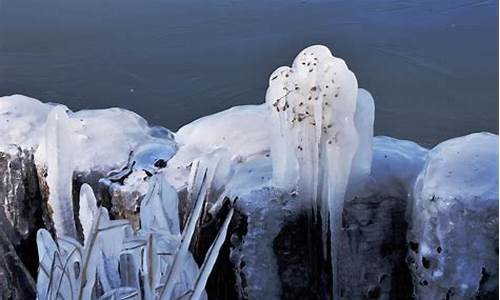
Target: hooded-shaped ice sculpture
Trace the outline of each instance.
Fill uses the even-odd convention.
[[[326,236],[328,222],[330,225],[330,235],[333,278],[336,278],[337,241],[339,234],[342,209],[349,181],[361,184],[370,171],[371,153],[371,141],[373,134],[373,101],[369,93],[364,91],[358,94],[358,85],[355,77],[343,60],[333,56],[326,46],[315,45],[304,49],[296,58],[291,67],[280,67],[271,75],[266,96],[266,102],[271,111],[272,117],[271,154],[273,161],[273,184],[286,190],[296,192],[304,204],[311,207],[312,214],[315,219],[320,211],[323,236]],[[337,287],[334,283],[334,295]],[[351,173],[355,178],[350,180]]]

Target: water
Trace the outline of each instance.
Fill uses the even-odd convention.
[[[447,138],[484,130],[498,133],[498,1],[437,0],[433,1],[411,0],[404,1],[374,0],[301,1],[289,0],[262,1],[224,0],[0,0],[0,95],[19,93],[47,101],[64,103],[74,110],[85,108],[123,107],[135,111],[153,123],[165,126],[174,130],[196,118],[236,105],[263,102],[269,74],[280,65],[289,65],[299,51],[309,45],[319,43],[329,46],[336,56],[344,58],[357,77],[360,85],[373,93],[376,103],[375,133],[414,140],[426,145],[432,145]]]

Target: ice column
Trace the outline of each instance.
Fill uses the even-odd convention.
[[[361,143],[365,149],[371,147],[372,133],[360,135],[354,121],[357,107],[358,87],[356,79],[343,60],[333,56],[326,46],[315,45],[304,49],[295,59],[291,67],[280,67],[271,75],[265,101],[271,111],[271,152],[273,163],[273,184],[288,191],[295,191],[306,206],[310,206],[315,217],[320,213],[324,236],[330,223],[330,238],[332,253],[332,267],[334,282],[334,296],[339,295],[336,289],[337,241],[341,224],[341,216],[346,190],[351,174],[368,175],[362,170],[351,170],[354,165],[364,169],[366,163],[352,164],[353,157],[371,157],[357,151]],[[370,120],[366,122],[373,124],[373,102],[370,95],[363,94],[364,100],[363,111],[359,117],[363,121],[362,114],[367,114]],[[373,128],[362,124],[359,128]],[[360,143],[360,136],[366,139]]]
[[[59,105],[52,109],[48,116],[43,139],[35,154],[35,159],[47,168],[47,175],[46,180],[48,187],[48,204],[52,212],[52,219],[58,236],[67,236],[76,237],[76,230],[73,209],[72,188],[74,164],[72,156],[74,149],[77,145],[73,130],[71,121],[66,112],[66,106]]]

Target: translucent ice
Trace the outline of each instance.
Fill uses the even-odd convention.
[[[265,100],[271,112],[271,154],[273,161],[273,183],[284,190],[295,190],[306,206],[310,206],[314,212],[320,211],[324,235],[330,223],[330,238],[332,253],[333,278],[336,278],[337,254],[337,239],[340,230],[341,214],[347,187],[351,174],[367,176],[370,164],[373,111],[372,98],[364,92],[358,108],[360,113],[358,128],[355,123],[355,114],[357,109],[358,87],[356,78],[342,59],[334,57],[326,47],[317,45],[306,48],[296,57],[291,67],[280,67],[271,75]],[[334,283],[334,297],[338,295],[337,287]],[[355,155],[359,162],[353,163]]]
[[[430,151],[424,168],[418,177],[414,190],[414,204],[412,209],[409,235],[411,268],[418,299],[443,299],[447,298],[469,299],[478,295],[497,294],[498,282],[498,160],[498,136],[486,133],[477,133],[443,142]]]
[[[52,218],[57,235],[76,237],[76,231],[73,208],[73,199],[72,195],[73,179],[73,174],[75,166],[74,149],[76,142],[76,138],[72,128],[72,122],[68,117],[65,106],[57,106],[50,111],[45,127],[44,138],[35,155],[37,159],[45,161],[46,172],[47,172],[46,180],[48,187],[48,206],[50,206],[52,213]]]

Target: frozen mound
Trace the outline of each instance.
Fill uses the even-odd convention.
[[[267,110],[264,105],[245,105],[243,106],[237,106],[221,112],[198,119],[186,125],[179,129],[175,136],[175,141],[179,146],[179,150],[173,158],[168,162],[169,176],[169,180],[176,188],[180,189],[187,185],[186,179],[189,172],[190,165],[195,159],[220,148],[224,148],[228,151],[231,161],[236,163],[244,161],[253,156],[261,155],[269,152],[269,119]]]
[[[167,161],[175,152],[177,147],[169,131],[160,127],[150,127],[144,119],[132,112],[117,108],[98,110],[85,110],[73,112],[63,105],[45,104],[35,99],[17,95],[0,98],[1,131],[0,150],[5,153],[11,153],[17,147],[22,151],[28,151],[20,165],[26,169],[30,168],[30,156],[34,155],[34,161],[38,174],[41,194],[48,205],[43,205],[45,221],[62,234],[73,237],[77,236],[76,228],[80,225],[74,223],[74,202],[79,200],[75,195],[82,183],[89,183],[97,190],[99,178],[105,177],[107,173],[131,163],[141,169],[130,177],[139,178],[133,188],[137,190],[151,171],[157,160]],[[31,182],[32,178],[19,178],[10,183],[13,190],[24,182]],[[147,186],[142,188],[142,197],[147,190]],[[33,188],[33,184],[24,188]],[[9,203],[14,201],[7,199]]]
[[[376,194],[381,194],[406,199],[412,192],[415,181],[425,164],[427,157],[428,150],[424,148],[412,141],[402,140],[384,136],[378,136],[373,139],[373,153],[370,180],[366,187],[367,193]]]
[[[43,130],[43,126],[49,112],[53,107],[52,105],[43,103],[35,99],[20,95],[13,95],[11,96],[0,97],[0,152],[5,147],[13,144],[25,149],[33,148],[38,146],[39,140]]]
[[[477,133],[443,142],[430,151],[424,168],[418,177],[414,190],[414,203],[411,215],[411,225],[409,233],[410,253],[409,259],[414,282],[416,297],[420,299],[467,299],[498,294],[498,145],[498,136],[487,133]]]
[[[43,103],[35,99],[20,95],[0,97],[0,147],[13,144],[25,149],[37,149],[37,160],[44,164],[52,149],[47,150],[47,140],[53,134],[55,123],[60,122],[65,131],[61,139],[71,145],[75,168],[79,171],[89,171],[97,167],[106,168],[121,166],[127,162],[130,154],[138,145],[156,142],[167,145],[172,148],[172,156],[175,151],[175,144],[170,141],[171,135],[167,130],[157,127],[150,127],[145,120],[133,112],[118,108],[95,110],[84,110],[72,113],[66,106],[49,103]],[[94,145],[100,145],[99,149]],[[41,143],[44,146],[38,147]]]

